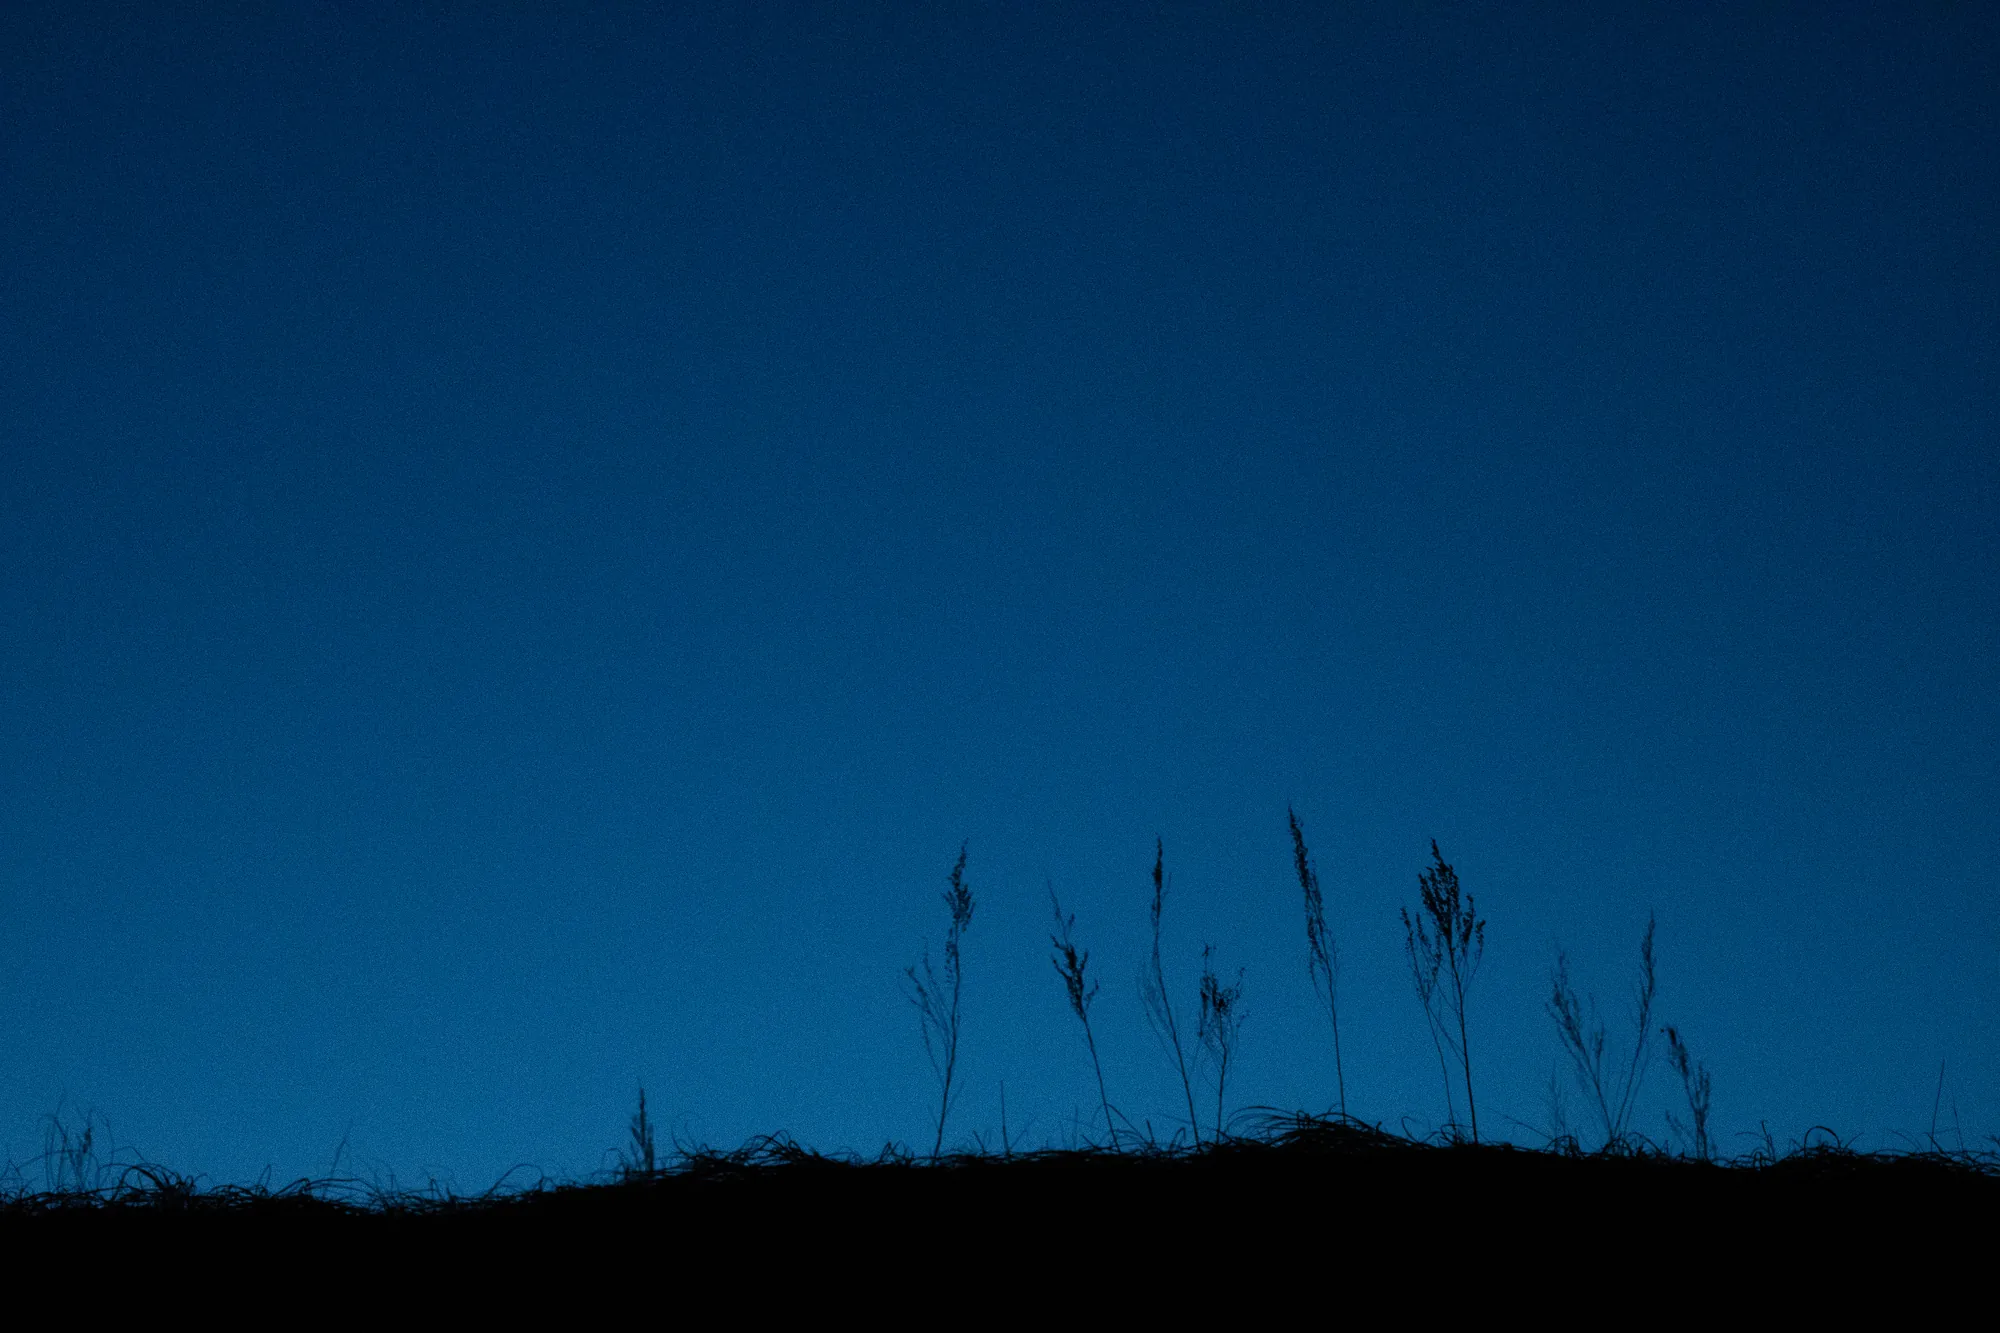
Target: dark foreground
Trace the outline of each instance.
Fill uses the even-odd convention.
[[[1506,1292],[1559,1304],[1592,1292],[1620,1292],[1626,1302],[1699,1301],[1731,1289],[1803,1287],[1822,1305],[1904,1287],[1911,1303],[1948,1292],[1990,1292],[2000,1264],[2000,1172],[1989,1159],[1943,1154],[1859,1154],[1831,1146],[1718,1166],[1651,1154],[1579,1155],[1490,1146],[1420,1144],[1359,1125],[1298,1119],[1203,1152],[1064,1152],[868,1162],[826,1158],[778,1140],[734,1154],[695,1154],[656,1174],[467,1198],[351,1198],[327,1186],[286,1191],[198,1190],[159,1174],[95,1199],[26,1196],[0,1208],[0,1251],[30,1276],[36,1263],[89,1254],[107,1273],[144,1265],[221,1279],[368,1272],[377,1280],[547,1294],[569,1282],[600,1292],[608,1281],[690,1285],[755,1305],[870,1291],[1019,1307],[1086,1294],[1135,1307],[1225,1309],[1281,1292],[1286,1300],[1343,1290],[1398,1294],[1410,1318],[1435,1305],[1465,1308]]]

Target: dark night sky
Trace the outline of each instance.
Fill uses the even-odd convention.
[[[1156,835],[1173,871],[1167,962],[1189,1004],[1202,942],[1245,971],[1247,1020],[1234,1104],[1327,1107],[1333,1067],[1308,986],[1284,808],[1306,821],[1343,951],[1344,1044],[1356,1112],[1433,1127],[1444,1102],[1396,921],[1437,838],[1492,924],[1472,1017],[1484,1125],[1527,1142],[1558,1049],[1540,1002],[1557,940],[1615,1015],[1649,907],[1659,913],[1662,1011],[1712,1064],[1725,1148],[1764,1119],[1783,1140],[1823,1123],[1873,1146],[1928,1129],[1941,1059],[1968,1138],[2000,1128],[2000,765],[2000,243],[2000,22],[1987,6],[1182,6],[86,6],[67,0],[0,13],[0,1149],[32,1158],[49,1110],[95,1108],[140,1153],[220,1180],[324,1171],[344,1134],[361,1164],[482,1187],[513,1162],[588,1173],[620,1138],[637,1082],[681,1135],[727,1145],[777,1129],[824,1148],[927,1142],[930,1079],[898,978],[944,923],[937,894],[962,839],[975,892],[961,1131],[996,1131],[1002,1082],[1016,1135],[1059,1142],[1095,1098],[1081,1041],[1047,961],[1046,880],[1062,893],[1105,981],[1100,1021],[1113,1100],[1164,1129],[1177,1099],[1133,991]],[[1661,1137],[1672,1088],[1657,1066],[1638,1127]]]

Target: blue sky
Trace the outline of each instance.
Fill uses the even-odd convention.
[[[1351,1108],[1372,1120],[1435,1127],[1444,1101],[1397,922],[1435,837],[1492,924],[1472,1014],[1482,1124],[1531,1142],[1558,1049],[1541,999],[1557,942],[1615,1019],[1649,909],[1658,913],[1663,1013],[1713,1066],[1722,1133],[1828,1125],[1872,1145],[1928,1130],[1941,1060],[1967,1136],[2000,1130],[2000,919],[1987,851],[2000,833],[2000,449],[1995,448],[2000,25],[1975,7],[1415,7],[1071,6],[287,7],[276,13],[23,4],[0,20],[0,1146],[33,1157],[49,1110],[96,1108],[139,1153],[220,1180],[324,1171],[344,1136],[359,1163],[481,1187],[517,1161],[572,1175],[602,1167],[638,1086],[682,1137],[725,1144],[780,1129],[823,1148],[926,1142],[930,1078],[898,978],[944,927],[938,892],[962,841],[979,906],[967,945],[966,1091],[950,1137],[1010,1130],[1060,1143],[1096,1092],[1047,953],[1047,885],[1059,891],[1104,982],[1099,1034],[1114,1102],[1165,1129],[1179,1093],[1142,1023],[1135,991],[1155,837],[1167,845],[1167,966],[1190,1005],[1202,944],[1245,973],[1247,1023],[1232,1104],[1326,1108],[1330,1046],[1312,1004],[1284,810],[1306,821],[1339,944]],[[1660,1136],[1674,1090],[1656,1066],[1639,1127]]]

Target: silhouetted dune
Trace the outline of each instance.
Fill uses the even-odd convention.
[[[0,1230],[12,1255],[37,1250],[242,1266],[255,1273],[333,1265],[376,1274],[532,1282],[563,1274],[643,1274],[680,1281],[729,1281],[758,1299],[777,1299],[808,1279],[889,1282],[899,1290],[959,1291],[972,1303],[1091,1288],[1148,1305],[1215,1298],[1218,1283],[1301,1290],[1325,1279],[1413,1282],[1408,1299],[1469,1299],[1471,1282],[1574,1291],[1664,1281],[1684,1295],[1736,1283],[1781,1284],[1811,1274],[1818,1295],[1924,1273],[1931,1289],[1984,1272],[2000,1234],[2000,1178],[1991,1162],[1961,1154],[1863,1154],[1832,1146],[1722,1165],[1654,1154],[1590,1155],[1407,1140],[1360,1124],[1296,1118],[1197,1152],[1090,1150],[867,1161],[826,1157],[777,1139],[732,1154],[696,1153],[653,1175],[472,1197],[341,1198],[324,1189],[268,1193],[154,1187],[94,1198],[24,1196],[6,1207]]]

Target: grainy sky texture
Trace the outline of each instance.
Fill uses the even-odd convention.
[[[1872,1146],[1928,1132],[1942,1061],[1944,1131],[2000,1130],[2000,632],[2000,23],[1985,5],[87,5],[68,1],[0,10],[0,1143],[18,1164],[39,1153],[45,1113],[95,1108],[134,1152],[219,1180],[325,1172],[344,1137],[360,1168],[481,1188],[517,1161],[572,1175],[605,1166],[639,1085],[676,1133],[723,1145],[780,1129],[822,1148],[928,1145],[932,1087],[899,975],[944,929],[939,893],[962,841],[979,907],[966,943],[965,1094],[947,1139],[998,1133],[1001,1085],[1016,1139],[1063,1143],[1096,1100],[1080,1037],[1047,958],[1048,884],[1071,906],[1104,988],[1097,1019],[1113,1101],[1170,1133],[1180,1092],[1144,1029],[1135,990],[1155,837],[1166,840],[1169,979],[1191,1006],[1201,945],[1244,974],[1246,1019],[1232,1106],[1328,1107],[1333,1063],[1309,986],[1284,810],[1305,820],[1338,938],[1351,1109],[1422,1131],[1446,1114],[1398,923],[1435,836],[1492,924],[1471,1018],[1483,1128],[1532,1143],[1558,1048],[1541,1004],[1557,942],[1618,1022],[1649,908],[1658,915],[1662,1012],[1712,1065],[1724,1148],[1766,1120],[1781,1142],[1822,1123]],[[1656,1065],[1637,1127],[1660,1139],[1677,1090]]]

